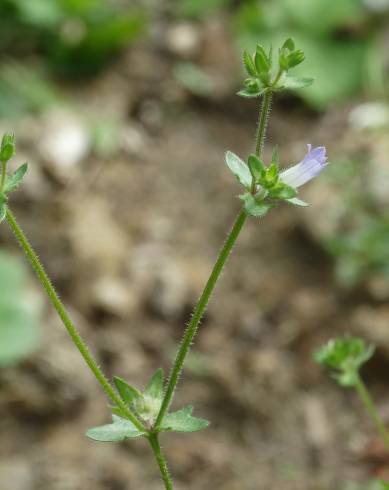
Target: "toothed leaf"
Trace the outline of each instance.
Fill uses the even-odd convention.
[[[91,439],[96,441],[105,442],[119,442],[129,438],[134,438],[142,436],[146,433],[140,432],[130,421],[122,418],[112,414],[113,423],[89,429],[86,432],[86,436]]]
[[[16,171],[9,176],[6,177],[6,179],[4,188],[4,192],[7,193],[11,192],[18,188],[18,187],[22,181],[28,169],[28,165],[29,164],[25,163],[19,167]]]
[[[193,432],[201,430],[205,428],[209,425],[208,421],[204,419],[191,416],[194,407],[188,406],[176,412],[169,413],[165,416],[161,425],[161,430],[167,431],[186,432]]]

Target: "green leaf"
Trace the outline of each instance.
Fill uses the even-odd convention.
[[[148,396],[155,399],[163,399],[163,392],[164,376],[162,368],[159,368],[154,374],[147,385],[144,391],[144,395]]]
[[[309,77],[301,78],[294,77],[288,76],[287,76],[282,80],[281,84],[281,88],[287,89],[290,90],[295,90],[303,88],[308,87],[313,84],[314,80],[313,78],[307,78]]]
[[[9,176],[7,176],[4,189],[4,192],[8,193],[14,191],[19,186],[23,179],[28,169],[28,165],[29,164],[25,163],[19,167],[14,173]]]
[[[248,166],[251,174],[255,181],[257,181],[263,177],[265,172],[265,166],[263,162],[259,159],[257,155],[253,154],[251,154],[248,159]]]
[[[266,90],[262,89],[258,88],[259,89],[253,90],[248,88],[244,88],[237,92],[237,96],[238,95],[245,98],[255,98],[260,96],[264,94]]]
[[[287,199],[286,200],[286,201],[294,205],[298,206],[305,207],[309,206],[309,203],[304,202],[306,201],[300,200],[299,198],[293,197],[295,198]]]
[[[383,489],[385,490],[389,490],[389,482],[386,482],[382,480],[380,480],[380,483]]]
[[[257,76],[257,72],[256,69],[252,56],[245,50],[243,53],[243,62],[247,72],[249,75],[254,77]]]
[[[145,433],[140,431],[133,425],[131,421],[122,418],[112,414],[113,423],[89,429],[86,432],[86,436],[91,439],[96,441],[103,442],[119,442],[129,438],[134,438],[139,437],[145,435]]]
[[[120,378],[121,377],[114,376],[113,379],[115,386],[119,393],[122,399],[127,403],[133,403],[134,400],[142,396],[141,392],[127,383],[124,379]]]
[[[201,430],[205,428],[209,425],[208,421],[204,419],[191,416],[194,407],[188,406],[176,412],[169,413],[165,416],[161,425],[161,430],[165,431],[188,432],[193,432]]]
[[[270,209],[274,207],[274,205],[269,203],[264,202],[263,199],[258,200],[250,193],[246,193],[238,197],[244,201],[244,207],[247,213],[252,216],[256,217],[260,217],[265,215]]]
[[[236,155],[230,151],[226,151],[225,160],[229,168],[243,186],[248,189],[251,187],[252,177],[249,169],[246,163],[242,160]]]

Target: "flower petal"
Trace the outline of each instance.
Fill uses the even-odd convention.
[[[297,188],[301,186],[319,174],[324,169],[327,164],[326,150],[325,147],[317,147],[312,149],[312,146],[308,144],[308,151],[304,158],[301,162],[281,173],[280,178],[284,183],[292,187]]]

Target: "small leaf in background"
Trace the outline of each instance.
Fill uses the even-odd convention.
[[[188,406],[176,412],[169,413],[165,416],[161,425],[161,430],[167,431],[186,432],[193,432],[201,430],[205,428],[209,425],[208,421],[204,419],[191,416],[194,407]]]
[[[375,350],[373,345],[367,345],[363,339],[348,336],[344,338],[338,338],[329,340],[327,344],[320,348],[314,355],[314,360],[318,363],[326,366],[334,371],[334,378],[343,386],[355,386],[360,367],[370,359],[373,355]]]
[[[125,402],[130,404],[134,402],[135,399],[142,397],[142,395],[140,391],[130,385],[123,379],[119,377],[115,376],[114,375],[113,379],[115,386],[119,393],[121,397]]]
[[[5,366],[14,364],[21,360],[32,352],[38,346],[40,339],[40,334],[38,326],[39,322],[38,314],[26,292],[25,287],[28,276],[22,262],[6,253],[0,253],[0,366]]]
[[[144,435],[144,433],[139,431],[132,423],[131,421],[127,420],[115,415],[112,415],[112,423],[97,427],[91,428],[86,431],[86,436],[91,439],[96,441],[103,442],[119,442],[129,438],[134,438],[139,437]]]
[[[226,151],[225,160],[228,166],[231,171],[242,185],[247,188],[251,188],[252,178],[249,168],[246,163],[242,160],[236,155],[230,151]]]
[[[162,368],[159,368],[152,377],[146,387],[144,393],[144,395],[148,396],[155,399],[163,399],[163,392],[164,376]]]

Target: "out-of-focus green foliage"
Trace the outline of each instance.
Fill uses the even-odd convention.
[[[323,245],[335,258],[336,276],[340,283],[347,287],[352,287],[370,277],[380,277],[389,278],[389,219],[386,212],[375,202],[373,190],[368,187],[369,178],[369,165],[365,162],[349,161],[332,165],[328,173],[328,178],[343,190],[342,200],[336,206],[336,223],[332,228],[332,232],[322,238]]]
[[[26,270],[20,261],[5,253],[0,253],[0,366],[4,366],[13,364],[21,360],[37,347],[40,338],[38,326],[38,319],[36,309],[32,307],[31,302],[24,289],[27,277]]]
[[[330,3],[326,0],[281,0],[263,1],[254,0],[245,2],[236,15],[235,25],[241,44],[246,48],[253,48],[258,41],[268,46],[272,45],[277,46],[283,38],[292,36],[298,45],[303,46],[306,56],[306,63],[296,69],[296,75],[301,76],[307,75],[315,77],[315,84],[301,92],[301,96],[311,105],[319,109],[324,108],[329,104],[351,95],[362,88],[370,77],[369,70],[376,70],[376,59],[372,60],[374,49],[373,34],[368,27],[368,11],[363,7],[362,0],[344,0]]]
[[[76,76],[93,74],[115,53],[141,34],[145,25],[144,13],[132,5],[112,0],[103,2],[96,0],[1,0],[0,5],[0,48],[3,52],[19,54],[40,53],[46,57],[57,73]]]
[[[336,268],[337,275],[342,284],[350,286],[354,285],[370,274],[375,273],[386,276],[389,280],[389,218],[382,216],[365,216],[360,221],[359,225],[346,233],[335,236],[327,241],[327,246],[331,253],[337,257]]]
[[[35,68],[34,70],[15,62],[8,62],[0,66],[0,118],[6,118],[17,117],[27,112],[39,112],[53,105],[57,105],[62,102],[61,98],[53,86],[44,74]]]
[[[216,10],[226,7],[231,4],[231,0],[175,0],[174,9],[177,14],[182,16],[196,18],[203,18]]]

